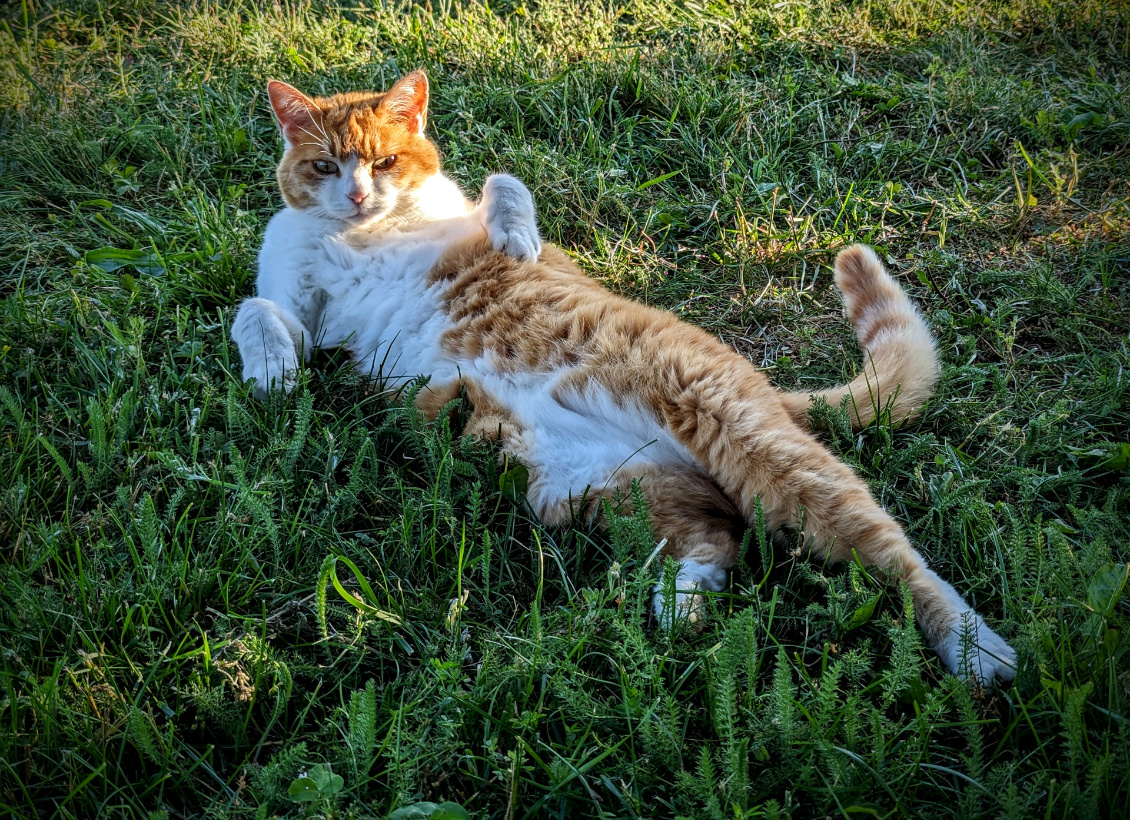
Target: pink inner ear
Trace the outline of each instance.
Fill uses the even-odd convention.
[[[409,131],[413,133],[421,133],[425,127],[429,92],[427,78],[423,71],[416,70],[400,79],[389,91],[382,101],[381,105],[405,120]]]
[[[292,86],[279,81],[271,81],[268,85],[268,92],[273,110],[277,118],[284,137],[291,145],[314,139],[315,130],[314,113],[320,110],[314,102]]]

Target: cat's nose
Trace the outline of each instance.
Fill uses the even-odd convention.
[[[347,195],[348,197],[355,205],[360,206],[363,202],[365,198],[365,193],[359,190],[351,192]]]

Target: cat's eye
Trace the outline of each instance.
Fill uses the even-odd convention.
[[[336,173],[339,167],[333,162],[319,159],[313,161],[313,167],[318,172],[326,175]]]
[[[396,162],[396,155],[390,155],[378,159],[373,162],[372,166],[374,170],[385,170],[391,167]]]

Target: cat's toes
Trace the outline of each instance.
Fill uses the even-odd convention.
[[[260,401],[266,401],[272,392],[282,391],[288,393],[293,389],[295,382],[294,378],[285,374],[280,377],[273,376],[268,372],[263,372],[259,374],[248,374],[245,369],[243,381],[251,383],[253,396]]]
[[[1013,680],[1016,674],[1017,658],[1015,650],[1000,636],[996,633],[971,609],[960,615],[951,625],[947,633],[934,648],[952,673],[964,679],[974,678],[983,685],[989,685],[995,679],[1005,683]]]
[[[261,401],[266,400],[271,392],[280,390],[289,393],[295,385],[298,368],[296,354],[291,350],[289,357],[284,351],[264,354],[264,356],[246,364],[243,370],[243,382],[252,382],[252,391],[255,398]]]
[[[507,231],[503,230],[488,230],[488,236],[494,249],[504,253],[520,261],[534,261],[540,256],[541,250],[540,238],[536,231],[523,230],[519,228]]]
[[[662,593],[655,593],[653,604],[654,611],[661,629],[671,629],[678,623],[685,621],[692,629],[701,630],[704,613],[705,600],[702,595],[679,592],[675,597],[674,606],[668,608],[666,598]]]
[[[726,572],[722,567],[712,564],[703,564],[690,559],[684,559],[680,564],[676,585],[676,590],[673,597],[662,590],[662,583],[656,585],[653,600],[653,608],[660,627],[667,629],[672,628],[676,623],[684,620],[694,628],[701,628],[700,623],[704,616],[705,598],[696,591],[719,591],[725,587],[726,579]]]
[[[270,300],[253,298],[243,301],[234,318],[231,333],[243,363],[243,381],[253,381],[253,395],[260,400],[266,399],[270,392],[280,390],[288,392],[293,388],[298,370],[298,355],[295,339],[302,341],[304,356],[308,356],[308,347],[305,343],[305,331],[299,323]]]

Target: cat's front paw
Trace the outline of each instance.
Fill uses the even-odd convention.
[[[243,364],[243,382],[253,381],[253,395],[260,400],[265,400],[272,391],[281,390],[288,393],[294,386],[299,367],[297,350],[292,336],[274,304],[265,299],[248,299],[240,307],[233,322],[231,334],[240,354]]]
[[[956,618],[940,641],[933,647],[950,672],[962,678],[974,678],[983,685],[991,684],[995,678],[1004,683],[1013,680],[1016,674],[1017,658],[1015,650],[1000,636],[973,610],[966,610]]]
[[[526,186],[516,178],[503,174],[496,174],[487,178],[483,190],[480,206],[484,226],[491,244],[494,249],[521,261],[532,261],[537,259],[541,252],[542,246],[536,220],[536,213],[532,196]]]
[[[264,351],[264,357],[245,362],[242,375],[243,382],[253,382],[252,391],[255,398],[261,401],[266,400],[271,392],[280,390],[289,393],[295,385],[298,371],[297,357],[292,347],[289,351],[282,350]]]

